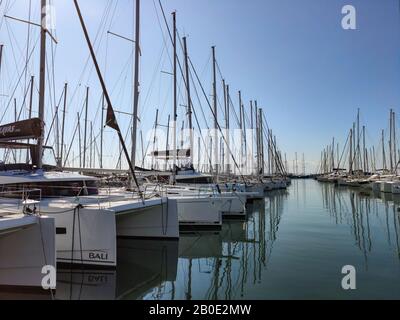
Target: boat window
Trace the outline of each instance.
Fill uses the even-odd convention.
[[[78,196],[93,195],[97,195],[98,193],[97,181],[88,180],[90,181],[75,181],[41,182],[20,184],[8,185],[3,185],[1,188],[2,193],[2,197],[9,198],[21,197],[20,193],[16,193],[16,191],[29,190],[33,190],[40,189],[42,198],[72,197]],[[39,199],[40,195],[39,191],[33,191],[29,193],[29,198],[34,199]]]
[[[212,178],[210,177],[198,177],[187,179],[180,179],[177,177],[176,179],[177,183],[192,184],[211,184],[212,182]]]

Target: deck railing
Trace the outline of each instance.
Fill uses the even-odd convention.
[[[0,216],[15,214],[36,215],[40,215],[40,205],[42,197],[42,193],[41,189],[22,189],[20,190],[11,190],[0,192]]]

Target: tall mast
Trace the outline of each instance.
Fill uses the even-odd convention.
[[[174,89],[173,94],[173,123],[172,127],[173,133],[173,167],[172,182],[174,185],[175,181],[175,174],[176,176],[175,168],[177,160],[177,155],[176,134],[177,112],[177,55],[176,22],[176,12],[172,12],[173,22],[173,76],[173,80],[174,84],[173,85]]]
[[[375,148],[373,145],[372,150],[372,157],[371,157],[373,160],[372,159],[373,163],[373,167],[374,173],[375,173],[377,169],[376,164],[376,157]]]
[[[169,114],[168,116],[167,129],[166,146],[166,150],[165,167],[165,171],[169,170],[168,169],[168,162],[170,155],[169,141],[170,133],[170,120],[171,116]]]
[[[144,146],[143,139],[143,134],[142,130],[140,130],[141,146],[141,150],[142,160],[141,164],[142,168],[144,168],[145,156]]]
[[[361,165],[360,142],[360,110],[358,107],[357,118],[357,154],[357,160],[358,168],[356,169],[360,169]]]
[[[17,100],[18,99],[14,98],[14,120],[16,123],[18,118],[17,111]],[[17,151],[15,150],[13,150],[14,160],[16,164],[17,162]]]
[[[227,121],[227,135],[226,137],[227,141],[227,160],[226,164],[227,168],[227,174],[230,175],[231,171],[231,159],[229,154],[228,153],[231,152],[230,141],[230,100],[231,102],[230,93],[230,86],[228,85],[226,85],[226,90],[227,106],[227,115],[226,113]]]
[[[89,95],[89,87],[87,87],[86,90],[86,95],[85,110],[84,129],[84,139],[83,144],[84,142],[83,149],[83,164],[82,162],[83,168],[86,168],[86,158],[87,140],[87,132],[88,118],[87,120],[88,114]]]
[[[46,82],[45,78],[46,74],[46,40],[47,6],[47,0],[41,0],[41,24],[40,47],[40,69],[39,92],[39,107],[38,114],[43,126],[44,122],[44,118],[45,96],[45,86]],[[37,164],[37,169],[42,169],[43,165],[43,161],[42,157],[43,155],[44,133],[43,129],[41,135],[39,138],[37,144],[37,154],[36,158],[38,163]]]
[[[230,159],[229,154],[230,147],[229,146],[229,138],[230,134],[229,129],[230,125],[229,120],[230,120],[229,105],[229,87],[230,86],[226,85],[224,78],[222,81],[222,83],[224,91],[224,97],[225,117],[225,122],[226,134],[225,132],[226,140],[225,163],[225,173],[229,175],[229,163]]]
[[[393,129],[393,145],[394,161],[395,171],[397,171],[397,155],[396,138],[396,126],[395,117],[395,113],[396,112],[392,111],[392,115]]]
[[[156,113],[155,127],[153,142],[153,151],[157,150],[156,149],[157,135],[158,124],[159,108],[158,110],[157,108]],[[153,156],[152,161],[151,169],[154,170],[154,158]],[[166,150],[168,150],[167,148]]]
[[[33,98],[34,82],[34,76],[31,76],[30,89],[30,96],[29,107],[28,118],[31,119],[32,115]],[[26,163],[29,163],[30,156],[30,152],[27,152],[26,159]],[[28,140],[28,145],[30,142],[30,140]],[[0,66],[1,64],[1,59],[0,61]]]
[[[353,123],[353,153],[352,158],[353,156],[353,170],[357,170],[357,159],[356,154],[357,150],[356,143],[356,125],[354,121]]]
[[[256,132],[256,149],[257,167],[257,177],[260,173],[261,167],[260,146],[260,130],[258,114],[258,108],[257,101],[255,101],[255,114]]]
[[[261,158],[261,178],[265,177],[264,176],[264,152],[263,133],[263,120],[262,122],[263,116],[263,111],[260,107],[259,111],[259,115],[260,139]]]
[[[255,173],[254,172],[254,164],[253,160],[254,154],[254,133],[253,135],[254,127],[254,121],[253,106],[253,102],[251,99],[250,104],[250,115],[251,115],[250,119],[251,123],[250,122],[251,128],[251,163],[252,167],[251,170],[251,174]]]
[[[385,147],[384,134],[384,130],[382,130],[382,153],[383,169],[386,170],[387,168],[386,160]]]
[[[389,142],[389,148],[390,166],[390,171],[393,172],[393,154],[392,137],[392,109],[390,109],[390,123]]]
[[[247,168],[247,144],[246,129],[245,112],[244,108],[244,104],[242,102],[241,108],[242,108],[243,126],[243,130],[244,148],[244,160]]]
[[[132,139],[132,143],[131,158],[133,169],[136,165],[136,156],[137,134],[137,122],[138,116],[139,94],[139,79],[140,57],[140,0],[136,0],[136,8],[135,12],[136,16],[135,27],[135,57],[134,80],[134,95],[133,114]]]
[[[363,164],[364,172],[365,172],[369,171],[367,169],[367,158],[366,147],[365,130],[365,124],[362,128],[363,132]]]
[[[190,133],[189,131],[190,147],[190,162],[192,166],[194,162],[193,155],[194,157],[194,149],[193,132],[192,113],[191,96],[190,85],[189,64],[188,57],[187,42],[187,38],[183,37],[184,52],[185,62],[185,71],[186,81],[187,103],[187,110],[189,123],[189,127]]]
[[[93,128],[92,121],[90,121],[90,133],[89,150],[89,168],[93,168],[93,162],[92,164],[93,158]]]
[[[81,134],[80,119],[80,115],[78,111],[77,113],[77,117],[78,125],[77,123],[78,129],[78,137],[79,153],[79,168],[82,168],[82,153],[81,138]]]
[[[273,174],[277,174],[279,169],[278,168],[279,155],[279,151],[276,148],[277,143],[276,140],[276,136],[272,134],[272,128],[271,130],[271,134],[272,144],[271,149],[272,147],[272,162]]]
[[[197,160],[198,164],[197,169],[200,173],[202,169],[201,168],[201,139],[202,138],[198,137],[198,158]]]
[[[349,161],[349,173],[352,174],[353,168],[353,129],[350,129],[350,144]]]
[[[67,95],[68,85],[69,84],[65,83],[64,88],[64,99],[63,114],[62,123],[61,142],[61,151],[60,160],[60,164],[61,168],[63,166],[64,148],[64,144],[65,126],[65,121],[67,102]]]
[[[214,123],[214,131],[213,146],[214,150],[213,152],[214,158],[213,156],[214,161],[215,171],[216,176],[218,177],[218,145],[218,120],[217,99],[217,94],[216,73],[216,61],[215,50],[215,46],[212,46],[213,69],[213,101]]]
[[[284,156],[285,160],[285,172],[289,172],[288,164],[287,160],[287,156],[285,152]]]
[[[268,174],[271,175],[272,175],[272,162],[271,145],[271,131],[272,130],[268,129],[267,139],[267,143],[268,161]]]
[[[339,147],[339,143],[337,143],[337,164],[339,170],[340,168],[340,160]]]
[[[332,147],[332,155],[331,153],[332,161],[332,169],[334,172],[335,166],[335,159],[334,155],[335,149],[335,138],[333,138]]]

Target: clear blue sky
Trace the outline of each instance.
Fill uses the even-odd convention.
[[[176,9],[180,35],[188,35],[190,55],[203,80],[207,93],[211,93],[211,65],[209,61],[212,45],[216,45],[218,63],[226,80],[231,86],[233,101],[237,101],[236,92],[241,89],[245,103],[255,98],[264,109],[270,125],[277,135],[280,147],[292,160],[295,152],[305,153],[310,169],[319,161],[321,149],[335,137],[343,144],[359,107],[367,129],[368,143],[378,145],[380,129],[388,128],[389,107],[400,113],[400,17],[398,0],[253,0],[249,1],[229,0],[169,0],[162,1],[167,17],[171,21],[170,13]],[[82,79],[81,75],[89,53],[71,0],[55,0],[56,14],[56,34],[59,41],[56,52],[55,73],[56,98],[60,96],[64,82],[68,81],[71,87],[70,92],[68,135],[71,139],[76,120],[76,112],[82,110],[86,84],[91,87],[90,119],[94,122],[96,135],[100,126],[98,111],[100,96],[99,84],[90,63]],[[166,31],[163,22],[161,31],[154,6],[155,2],[159,14],[158,1],[144,0],[142,4],[142,23],[141,128],[145,131],[153,125],[156,106],[161,110],[161,122],[165,123],[172,106],[172,79],[159,71],[172,71],[161,33]],[[116,110],[131,111],[132,43],[105,34],[109,30],[133,38],[133,0],[113,0],[110,9],[107,24],[100,32],[101,43],[96,43],[97,52],[110,89]],[[1,89],[9,95],[11,86],[15,85],[15,63],[10,43],[12,37],[17,61],[21,61],[26,43],[26,25],[16,22],[2,19],[0,34],[1,43],[7,44]],[[82,11],[93,39],[101,24],[102,16],[110,0],[81,0]],[[347,4],[355,6],[357,13],[357,30],[346,30],[341,29],[342,7]],[[17,0],[12,7],[6,4],[15,2],[3,0],[0,11],[7,9],[7,14],[28,19],[27,0]],[[108,164],[115,166],[116,136],[108,129],[107,142]],[[32,19],[38,21],[38,0],[32,0]],[[37,49],[30,65],[30,73],[37,74]],[[125,116],[118,116],[124,128],[129,127]],[[2,98],[1,107],[8,104],[8,98]],[[17,98],[21,99],[22,92],[17,90]],[[37,39],[38,29],[31,38]],[[167,43],[168,52],[171,53],[171,45]],[[76,94],[71,96],[79,84]]]

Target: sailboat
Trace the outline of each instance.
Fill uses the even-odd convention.
[[[44,130],[29,137],[38,141],[37,145],[24,147],[29,147],[31,151],[32,164],[28,166],[10,165],[2,165],[4,170],[0,172],[0,186],[4,192],[34,188],[40,190],[40,199],[42,212],[55,219],[56,233],[57,262],[68,264],[88,265],[114,268],[117,262],[116,241],[117,236],[132,237],[179,238],[178,226],[175,202],[164,198],[145,200],[141,197],[130,193],[108,194],[100,194],[96,178],[74,173],[59,171],[48,171],[43,164]],[[46,47],[46,30],[42,26],[40,72],[39,115],[40,127],[44,128]],[[92,49],[77,2],[75,2],[90,49]],[[104,85],[103,89],[112,112],[112,105]],[[46,10],[42,10],[42,21],[46,21]],[[41,0],[42,7],[47,6],[47,0]],[[116,122],[111,122],[109,126],[117,128]],[[97,67],[97,62],[92,51],[95,64]],[[102,80],[100,71],[98,77]]]

